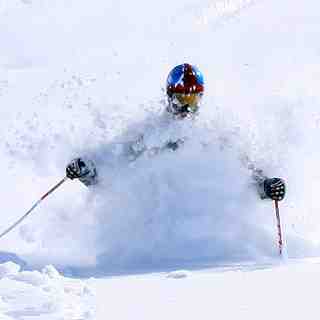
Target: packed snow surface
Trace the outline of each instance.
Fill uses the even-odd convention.
[[[278,265],[234,265],[230,267],[211,269],[206,269],[189,272],[188,276],[183,278],[169,278],[166,273],[108,278],[101,280],[90,280],[90,284],[96,288],[97,294],[97,319],[107,319],[128,320],[133,318],[158,320],[167,319],[181,319],[185,320],[202,319],[206,320],[213,319],[231,320],[236,319],[259,319],[263,320],[280,319],[289,319],[293,320],[308,319],[315,320],[319,318],[317,293],[320,282],[320,277],[319,261],[310,261],[310,263],[295,262],[290,264]],[[107,303],[111,296],[113,303]]]

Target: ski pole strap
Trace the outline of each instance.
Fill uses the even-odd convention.
[[[13,224],[8,228],[0,234],[0,238],[1,238],[7,234],[23,221],[43,200],[60,186],[69,178],[65,177],[57,184],[53,187],[36,202],[26,213]]]
[[[282,255],[283,247],[282,233],[281,226],[280,216],[279,209],[279,205],[278,200],[274,200],[275,208],[277,222],[278,240],[279,254]]]

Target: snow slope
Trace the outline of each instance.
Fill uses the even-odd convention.
[[[319,133],[319,59],[320,45],[317,39],[320,27],[318,16],[319,3],[314,0],[253,1],[243,0],[128,1],[76,0],[0,0],[0,118],[1,212],[0,231],[22,215],[38,198],[63,177],[66,163],[75,156],[88,155],[98,164],[101,183],[97,188],[87,189],[78,183],[69,181],[48,199],[18,228],[0,241],[1,257],[17,257],[16,262],[24,260],[32,271],[26,277],[41,279],[47,285],[46,273],[36,273],[50,263],[68,275],[99,275],[198,268],[202,266],[249,261],[264,262],[277,257],[275,224],[272,203],[258,198],[249,173],[240,159],[248,157],[269,176],[283,176],[289,184],[287,199],[281,203],[281,213],[286,241],[286,253],[289,258],[319,256],[319,203],[316,196],[320,186],[318,170],[319,149],[316,144]],[[195,63],[205,74],[206,94],[200,116],[195,123],[179,122],[164,129],[158,128],[165,105],[163,89],[167,74],[173,66],[183,62]],[[16,297],[22,304],[34,303],[24,299],[26,295],[40,296],[45,305],[53,305],[50,315],[57,320],[66,310],[53,296],[46,296],[40,284],[25,287],[21,280],[25,275],[23,270],[18,278],[6,277],[0,280],[2,310],[11,318],[46,317],[47,308],[36,305],[27,310],[10,300],[11,289],[26,292]],[[118,143],[135,137],[143,132],[147,135],[149,146],[160,145],[170,137],[189,137],[184,149],[152,158],[143,157],[131,165],[118,156]],[[86,307],[86,297],[71,294],[64,299],[81,308],[71,307],[73,317],[86,317],[87,307],[92,310],[92,301]],[[103,280],[92,280],[91,285],[97,288],[98,296],[113,295]],[[255,291],[256,278],[267,277],[267,273],[250,273],[249,282]],[[128,284],[126,302],[137,287],[130,287],[130,279],[120,278],[114,280]],[[59,281],[49,285],[65,291],[65,279],[61,277]],[[232,286],[228,275],[220,274],[217,280]],[[191,297],[195,299],[202,294],[203,282]],[[280,270],[271,270],[270,281],[275,281]],[[161,309],[165,303],[160,299],[153,307]],[[182,307],[178,302],[172,307],[177,313]],[[141,289],[144,297],[149,293],[147,285]],[[286,280],[292,282],[296,276],[294,272]],[[203,308],[206,313],[210,307],[208,301]],[[308,272],[309,266],[304,266],[300,272]],[[183,272],[172,277],[185,277]],[[171,289],[164,284],[164,293]],[[236,310],[241,310],[241,304],[236,304]],[[246,297],[252,298],[249,288]],[[243,313],[249,317],[257,313]],[[188,319],[188,307],[184,315]]]

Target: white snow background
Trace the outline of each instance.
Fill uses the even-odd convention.
[[[89,155],[97,162],[101,184],[89,190],[77,182],[68,181],[33,212],[22,225],[0,240],[0,250],[4,259],[14,253],[28,265],[23,268],[45,270],[46,265],[53,265],[66,275],[89,276],[150,271],[166,271],[251,261],[262,263],[278,259],[275,216],[272,202],[259,200],[249,173],[240,160],[247,156],[269,176],[283,176],[288,184],[287,198],[279,204],[286,244],[286,257],[299,258],[319,255],[320,207],[317,195],[320,185],[318,137],[320,121],[320,97],[318,87],[320,77],[319,4],[314,0],[253,1],[235,0],[136,1],[68,0],[0,0],[0,125],[1,208],[0,231],[4,229],[27,211],[37,199],[64,176],[65,164],[75,156]],[[206,93],[199,117],[195,122],[179,122],[164,130],[155,130],[165,108],[164,88],[167,74],[173,66],[186,62],[197,65],[205,75]],[[145,156],[130,165],[117,155],[116,143],[145,132],[151,146],[159,146],[171,137],[189,137],[187,144],[175,153],[168,152],[152,158]],[[22,308],[15,317],[11,310],[8,316],[19,319],[34,319]],[[5,276],[0,282],[1,295],[4,281],[20,282],[24,271],[18,280]],[[46,270],[35,274],[47,284]],[[70,296],[70,300],[88,307],[85,296],[78,302]],[[57,318],[65,307],[61,306],[51,313]],[[91,317],[85,306],[80,312]],[[7,308],[13,308],[13,303],[9,298]]]

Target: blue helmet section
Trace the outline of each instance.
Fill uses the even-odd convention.
[[[169,96],[175,93],[183,93],[187,94],[194,93],[202,93],[204,90],[204,79],[203,75],[200,70],[196,67],[186,63],[177,66],[172,69],[168,76],[167,81],[167,93]]]
[[[188,64],[182,64],[173,68],[171,72],[170,72],[168,76],[167,83],[169,85],[175,86],[179,84],[183,84],[183,80],[186,72],[191,70],[192,74],[196,77],[195,78],[198,85],[204,85],[204,79],[203,75],[200,70],[196,67]]]

